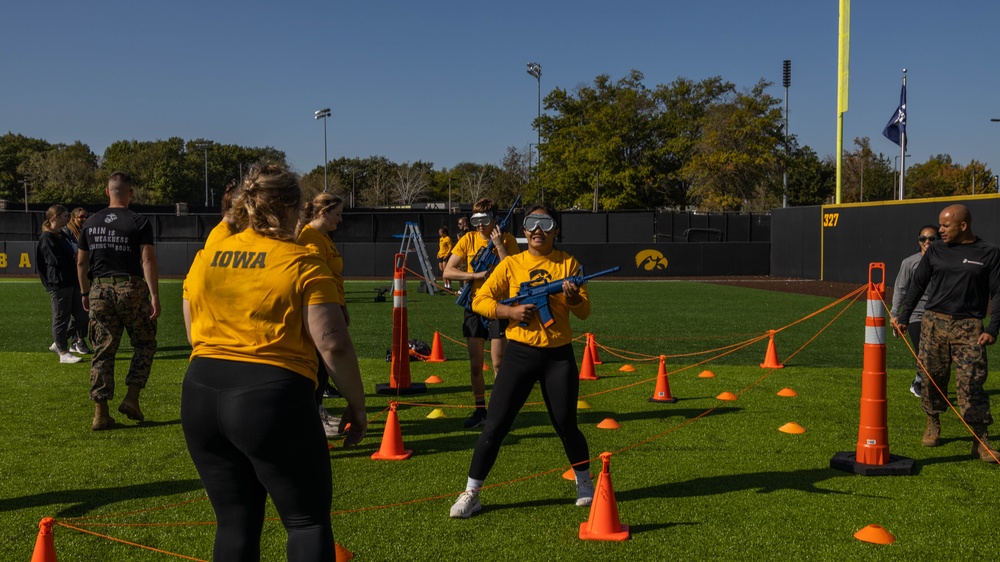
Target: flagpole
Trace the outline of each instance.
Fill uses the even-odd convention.
[[[900,200],[905,200],[905,188],[904,190],[905,182],[904,180],[905,176],[905,163],[906,143],[905,120],[904,125],[900,130],[901,133],[900,138],[901,160],[900,177]],[[902,89],[905,93],[906,85],[906,70],[904,67],[902,78]],[[908,112],[908,107],[906,111]]]

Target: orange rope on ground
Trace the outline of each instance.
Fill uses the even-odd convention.
[[[200,562],[209,562],[206,560],[200,559],[187,556],[125,540],[91,531],[62,522],[54,519],[54,523],[63,527],[87,534],[143,549],[178,558]]]

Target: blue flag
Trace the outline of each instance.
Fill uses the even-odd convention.
[[[899,145],[905,150],[906,136],[906,87],[904,82],[901,92],[900,102],[896,111],[883,130],[883,135],[896,144]],[[903,139],[903,144],[901,144],[901,136]]]

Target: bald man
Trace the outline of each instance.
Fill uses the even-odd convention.
[[[928,289],[926,311],[921,321],[919,359],[928,371],[930,381],[925,377],[921,391],[922,407],[927,415],[927,426],[921,444],[931,447],[939,445],[940,427],[939,415],[947,410],[946,394],[949,382],[951,363],[955,364],[956,393],[962,417],[974,432],[972,456],[986,462],[996,462],[1000,455],[989,443],[987,429],[993,421],[989,398],[983,388],[988,375],[986,346],[995,343],[1000,325],[1000,249],[983,241],[972,233],[972,215],[964,205],[957,204],[946,207],[939,215],[941,241],[933,243],[925,252],[914,273],[897,317],[893,321],[897,330],[904,330],[920,296]],[[984,330],[983,322],[991,301],[993,313],[989,326]]]

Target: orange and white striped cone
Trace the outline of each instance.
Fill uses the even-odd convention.
[[[912,459],[891,455],[889,450],[887,414],[886,343],[886,322],[883,298],[885,287],[885,264],[872,262],[869,267],[869,276],[862,381],[859,430],[855,453],[843,452],[835,454],[830,467],[865,475],[911,474],[914,463]],[[873,280],[873,273],[880,270],[882,282],[876,284]]]
[[[403,395],[414,394],[426,392],[426,385],[422,383],[415,383],[411,382],[410,365],[406,293],[405,254],[401,253],[394,255],[393,303],[393,321],[390,382],[386,384],[376,384],[376,392],[380,394]]]

